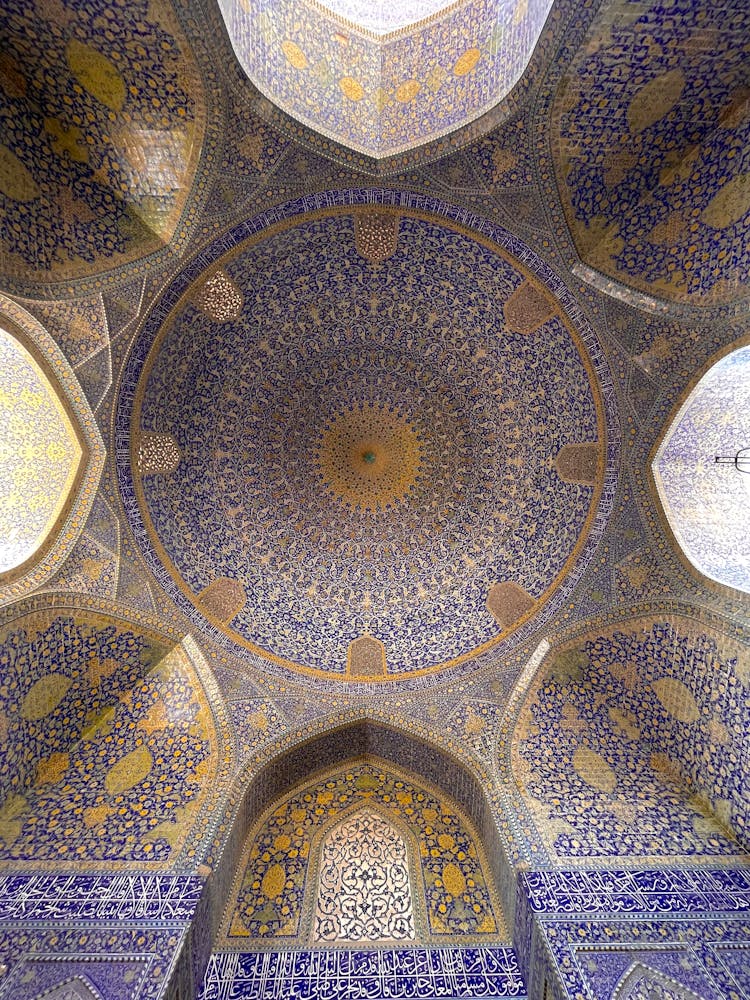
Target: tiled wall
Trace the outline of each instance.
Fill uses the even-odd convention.
[[[626,858],[633,864],[644,858],[671,860],[741,857],[744,849],[733,837],[747,838],[748,804],[741,762],[747,756],[747,650],[685,619],[645,619],[631,621],[603,632],[588,633],[550,653],[527,698],[515,732],[512,756],[516,785],[552,855],[565,864],[586,865],[606,863],[607,858]]]
[[[3,683],[0,692],[4,738],[0,759],[3,793],[0,808],[0,867],[84,864],[169,866],[176,863],[216,772],[218,756],[213,718],[199,676],[183,648],[101,615],[44,611],[15,620],[3,633],[0,654]]]

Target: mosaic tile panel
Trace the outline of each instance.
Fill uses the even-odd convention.
[[[359,17],[343,17],[327,5],[308,2],[267,4],[223,0],[220,6],[236,54],[245,72],[262,93],[294,118],[347,147],[376,158],[397,154],[449,133],[491,109],[508,94],[525,69],[551,7],[551,0],[530,0],[526,3],[498,3],[494,0],[474,0],[450,5],[417,23],[384,32],[362,24]],[[402,16],[406,6],[399,4],[387,7]],[[367,21],[379,8],[367,4]]]
[[[605,13],[567,69],[551,113],[553,155],[559,190],[575,245],[582,259],[615,280],[647,294],[705,306],[747,296],[746,275],[750,266],[746,230],[750,199],[747,170],[750,117],[747,112],[747,60],[744,46],[750,29],[750,13],[743,0],[734,0],[708,9],[684,0],[676,4],[623,4],[619,18]]]
[[[329,831],[321,845],[313,938],[319,944],[334,942],[380,942],[405,941],[415,938],[414,912],[410,882],[408,848],[398,829],[376,812],[362,808]]]
[[[161,248],[174,234],[195,175],[206,123],[204,88],[192,51],[170,3],[129,2],[104,5],[93,0],[31,6],[11,0],[3,5],[3,84],[0,90],[0,214],[0,259],[4,272],[20,282],[67,281],[130,262]]]
[[[563,444],[605,439],[593,374],[585,358],[589,351],[606,386],[606,376],[584,324],[584,351],[555,302],[563,288],[552,275],[543,274],[526,248],[508,246],[549,286],[552,314],[531,334],[511,334],[496,306],[500,284],[510,294],[525,272],[487,245],[425,218],[403,217],[398,251],[377,270],[355,252],[350,216],[306,220],[221,262],[248,304],[237,323],[215,324],[185,301],[172,312],[144,377],[140,419],[144,431],[173,434],[186,458],[171,477],[152,477],[135,489],[144,500],[139,511],[126,502],[153,569],[183,607],[193,598],[218,577],[241,575],[249,602],[228,628],[210,620],[203,625],[215,638],[237,640],[269,660],[335,676],[345,674],[347,644],[367,632],[385,641],[389,675],[400,676],[456,660],[503,637],[485,607],[489,574],[512,573],[541,608],[551,582],[569,570],[592,517],[598,486],[562,482],[552,466]],[[368,418],[378,443],[384,407],[389,407],[403,473],[396,493],[374,493],[368,512],[350,499],[360,495],[336,466],[335,423],[354,412]],[[199,270],[192,264],[153,314],[130,365],[134,377],[163,317]],[[449,240],[452,259],[468,254],[472,262],[428,283],[423,262],[441,240]],[[321,293],[328,274],[350,301],[345,311]],[[120,455],[120,483],[126,497],[132,492],[124,435]],[[254,405],[245,407],[235,388],[243,381],[253,385]],[[239,330],[247,349],[239,369],[231,360]],[[117,416],[123,434],[130,413],[127,393]],[[261,313],[282,320],[272,331],[258,321]],[[210,410],[214,439],[208,446],[203,425]],[[460,307],[465,313],[459,336],[451,318]],[[487,315],[502,337],[486,338]],[[214,249],[218,253],[241,236],[238,230]],[[259,269],[274,277],[256,288]],[[377,473],[377,447],[361,451],[372,456]],[[406,284],[408,303],[395,291]],[[515,457],[504,462],[511,441]]]
[[[747,650],[733,647],[677,618],[674,622],[642,619],[628,627],[590,634],[553,651],[529,694],[514,734],[512,754],[514,777],[548,847],[560,859],[717,857],[742,855],[742,850],[725,828],[730,825],[740,837],[746,837],[747,805],[740,766],[747,723]]]
[[[110,598],[115,596],[118,575],[119,561],[116,555],[84,534],[79,540],[60,571],[50,580],[45,589],[56,591],[81,592]]]
[[[171,963],[183,939],[183,927],[148,928],[51,926],[4,923],[0,927],[0,953],[10,969],[0,982],[0,999],[9,1000],[37,1000],[39,994],[76,976],[88,979],[100,992],[103,1000],[152,1000],[162,997]]]
[[[313,922],[304,915],[322,909],[336,911],[342,894],[322,895],[326,884],[321,849],[332,830],[354,810],[354,818],[364,815],[356,809],[375,810],[379,820],[406,832],[411,842],[409,872],[411,896],[415,901],[418,939],[495,936],[503,932],[499,905],[487,883],[486,864],[470,826],[453,805],[389,766],[361,761],[344,770],[338,770],[274,804],[249,835],[240,869],[225,915],[221,936],[222,946],[245,950],[266,942],[304,944]]]
[[[93,863],[168,863],[176,858],[203,802],[217,767],[216,734],[205,694],[191,662],[179,646],[175,648],[127,628],[90,619],[50,616],[43,627],[38,619],[18,620],[6,628],[0,648],[2,715],[4,738],[0,773],[3,783],[0,829],[3,865]]]
[[[522,118],[518,118],[501,129],[496,130],[470,147],[467,152],[473,167],[489,190],[496,192],[508,188],[526,187],[532,185],[534,178],[534,163],[530,145],[531,141],[526,121]]]
[[[533,912],[543,915],[590,912],[668,914],[709,911],[735,912],[750,915],[750,868],[723,869],[719,868],[697,869],[661,869],[582,871],[549,870],[524,873],[522,877],[523,888]]]
[[[685,555],[698,570],[714,580],[750,593],[750,544],[747,537],[747,518],[750,499],[750,450],[744,453],[745,465],[738,467],[732,464],[750,439],[750,347],[743,347],[718,361],[697,384],[669,427],[655,457],[652,469],[660,499],[670,527]],[[726,460],[726,464],[716,464],[717,455]]]
[[[259,187],[268,183],[274,176],[282,158],[290,146],[290,142],[285,136],[259,117],[252,98],[248,93],[246,100],[241,96],[237,99],[232,109],[232,130],[233,140],[224,145],[213,178],[213,185],[208,195],[202,218],[216,220],[216,224],[224,226],[227,213],[240,210],[247,204],[249,212],[256,210],[253,206]]]
[[[634,949],[600,955],[595,952],[587,953],[581,950],[580,957],[591,989],[616,1000],[715,1000],[720,1000],[720,995],[711,984],[705,974],[695,968],[693,955],[680,948],[674,950]]]
[[[23,303],[46,327],[65,354],[71,364],[75,367],[107,346],[109,342],[107,321],[101,296],[97,295],[65,302],[35,302],[28,300]]]
[[[243,758],[247,758],[265,745],[281,738],[287,729],[287,722],[274,703],[265,697],[255,699],[244,699],[231,702],[229,710]]]
[[[471,948],[453,949],[445,948],[440,950],[410,949],[406,950],[289,952],[272,954],[216,954],[211,956],[199,1000],[218,1000],[227,996],[249,995],[265,1000],[302,1000],[312,992],[333,997],[366,996],[378,1000],[393,996],[426,1000],[436,996],[473,998],[511,996],[526,1000],[526,990],[514,952],[510,949]]]
[[[750,983],[741,970],[738,979],[721,959],[722,949],[729,947],[745,952],[750,946],[750,923],[746,920],[715,918],[712,913],[678,919],[651,919],[622,921],[613,916],[604,915],[599,919],[565,919],[545,921],[542,925],[544,938],[556,964],[562,981],[562,988],[556,995],[574,1000],[590,1000],[608,994],[594,991],[606,988],[618,972],[625,974],[629,963],[639,960],[650,967],[664,965],[680,1000],[693,991],[703,1000],[746,1000],[750,993]],[[612,952],[620,954],[619,962],[613,959]]]
[[[23,975],[16,974],[9,979],[13,989],[13,997],[19,1000],[116,1000],[140,996],[147,969],[146,961],[140,957],[116,959],[102,959],[90,958],[61,960],[53,955],[46,958],[22,961]]]
[[[532,996],[541,995],[545,979],[549,996],[558,1000],[616,1000],[650,979],[658,997],[661,988],[674,990],[680,998],[696,995],[704,1000],[745,1000],[750,994],[750,976],[743,974],[741,959],[734,967],[730,956],[746,954],[750,944],[750,869],[736,869],[609,871],[535,871],[521,874],[516,929],[519,952]]]

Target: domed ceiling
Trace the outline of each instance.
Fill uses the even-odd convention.
[[[237,226],[179,275],[145,324],[121,392],[118,420],[120,482],[134,530],[161,581],[196,623],[224,644],[308,673],[367,680],[402,678],[458,663],[507,638],[564,597],[594,544],[591,530],[604,476],[605,414],[590,355],[598,348],[569,295],[539,260],[506,232],[487,226],[483,237],[447,219],[412,209],[322,209],[263,228],[267,220]]]

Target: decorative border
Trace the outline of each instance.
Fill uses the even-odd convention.
[[[618,915],[651,913],[678,918],[697,913],[735,912],[750,915],[750,860],[747,868],[666,869],[581,871],[535,871],[521,874],[521,888],[528,897],[530,909],[545,919],[564,918],[574,913],[605,912]]]
[[[480,656],[489,650],[505,651],[529,639],[547,622],[577,585],[605,530],[617,493],[620,449],[616,395],[606,357],[592,326],[563,280],[522,241],[503,227],[434,197],[390,190],[368,188],[318,193],[291,201],[235,225],[205,248],[174,277],[148,315],[135,338],[121,381],[115,417],[115,458],[121,499],[133,534],[155,578],[196,627],[223,648],[239,654],[262,672],[275,672],[284,677],[314,676],[333,687],[375,693],[383,683],[417,687],[433,674],[459,676],[477,668]],[[343,675],[302,667],[229,635],[206,617],[187,596],[159,557],[158,546],[148,529],[139,500],[139,485],[133,474],[131,424],[139,404],[139,380],[161,330],[194,281],[219,260],[248,241],[272,235],[274,228],[297,224],[306,218],[342,213],[361,207],[377,206],[443,219],[471,238],[481,239],[511,256],[521,270],[539,279],[555,297],[571,330],[584,346],[582,360],[587,367],[602,411],[598,416],[606,437],[606,470],[598,493],[593,497],[586,527],[568,561],[569,568],[543,606],[509,636],[498,638],[452,661],[402,675],[387,675],[375,681],[353,681]]]
[[[184,922],[191,919],[200,901],[204,880],[194,875],[88,873],[14,874],[0,877],[0,921],[50,921],[54,920],[135,922],[154,921]]]
[[[416,949],[369,951],[329,951],[246,954],[219,953],[211,955],[200,1000],[217,1000],[229,996],[245,996],[263,1000],[306,1000],[310,997],[366,997],[370,1000],[389,1000],[394,997],[432,999],[436,997],[515,997],[526,1000],[526,988],[515,953],[511,948],[467,948],[434,950]]]

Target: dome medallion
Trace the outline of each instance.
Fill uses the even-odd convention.
[[[449,207],[431,204],[432,215],[410,207],[349,205],[299,214],[299,202],[233,230],[202,255],[203,273],[190,265],[177,277],[146,322],[131,357],[118,408],[120,484],[135,533],[157,576],[197,624],[225,646],[266,664],[331,678],[378,680],[404,679],[467,663],[481,651],[521,638],[553,611],[581,573],[601,525],[593,526],[605,477],[606,418],[595,370],[607,377],[594,337],[558,280],[522,246],[523,264],[505,248],[513,237],[478,220],[486,236],[452,220]]]
[[[245,73],[267,98],[292,117],[338,143],[378,160],[440,138],[479,117],[506,97],[525,70],[552,6],[552,0],[407,0],[375,3],[359,0],[220,0],[220,6],[235,53]]]

